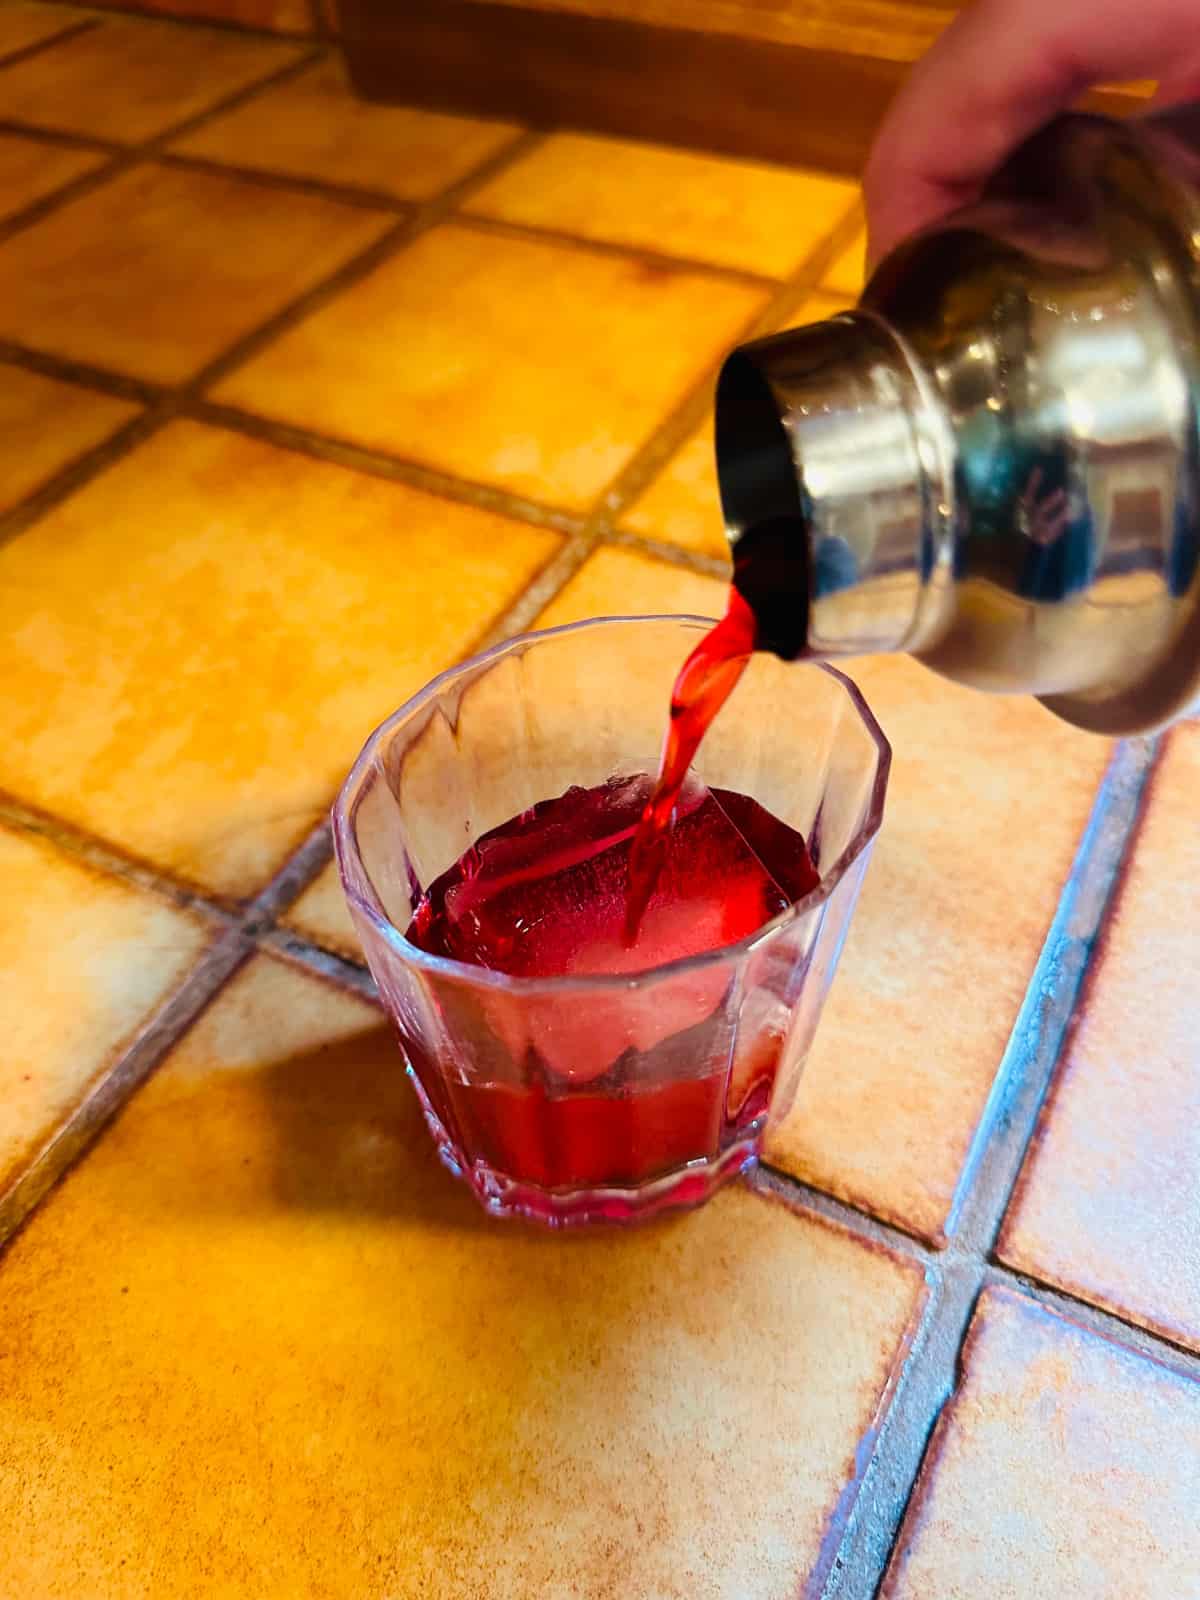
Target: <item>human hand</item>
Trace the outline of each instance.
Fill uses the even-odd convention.
[[[1200,97],[1200,36],[1196,0],[974,0],[915,67],[894,100],[877,135],[864,177],[871,265],[909,233],[974,200],[989,177],[1026,137],[1098,83],[1152,78],[1159,83],[1158,105]]]

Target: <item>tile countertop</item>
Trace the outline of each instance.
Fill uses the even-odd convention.
[[[715,611],[725,569],[707,446],[707,396],[721,350],[746,334],[825,313],[854,295],[862,260],[859,198],[845,182],[675,152],[354,103],[322,52],[280,39],[0,0],[0,1015],[0,1597],[182,1595],[704,1597],[1200,1596],[1200,1061],[1193,976],[1200,958],[1200,727],[1116,750],[1056,724],[1032,703],[972,698],[904,661],[864,662],[856,673],[897,751],[888,818],[800,1099],[757,1175],[694,1216],[620,1236],[547,1238],[489,1223],[438,1166],[371,994],[330,868],[322,817],[372,724],[454,657],[528,625],[611,611]]]

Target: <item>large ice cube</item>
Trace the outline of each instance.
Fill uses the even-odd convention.
[[[782,910],[791,897],[761,862],[722,802],[694,777],[684,786],[660,877],[633,947],[622,940],[631,841],[652,785],[648,776],[612,780],[598,789],[568,791],[479,840],[465,861],[431,892],[424,945],[456,958],[524,978],[632,974],[737,942]],[[656,990],[652,1005],[628,990],[608,988],[546,996],[488,994],[486,1006],[492,1026],[518,1059],[532,1047],[557,1073],[577,1083],[605,1073],[626,1049],[644,1050],[711,1015],[723,998],[729,975],[718,965],[687,974]]]

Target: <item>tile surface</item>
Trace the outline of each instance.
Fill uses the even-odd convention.
[[[825,176],[643,144],[566,133],[556,135],[492,180],[468,202],[470,211],[512,222],[552,228],[579,236],[677,254],[696,260],[782,277],[793,271],[847,213],[857,193],[854,184]]]
[[[1200,1491],[1200,1387],[1119,1346],[1109,1344],[1011,1293],[993,1290],[983,1297],[967,1343],[965,1376],[934,1436],[883,1594],[886,1600],[1061,1600],[1062,1595],[1130,1600],[1191,1600],[1200,1590],[1200,1523],[1194,1513]]]
[[[5,219],[102,164],[104,156],[7,133],[0,133],[0,221]]]
[[[198,919],[146,894],[84,868],[41,839],[0,826],[0,1014],[4,1019],[4,1048],[0,1055],[0,1196],[5,1191],[197,957],[210,934]]]
[[[284,192],[234,177],[150,166],[137,168],[64,207],[0,247],[0,334],[50,352],[165,383],[183,380],[374,240],[394,219],[310,195]]]
[[[356,98],[346,81],[340,61],[332,56],[276,88],[267,91],[174,144],[175,150],[216,160],[381,192],[402,200],[425,200],[445,189],[507,145],[519,131],[514,125],[443,114],[409,107],[377,105]]]
[[[6,56],[39,43],[75,26],[89,14],[66,6],[36,4],[33,0],[6,0],[0,7],[0,56]]]
[[[433,229],[310,317],[216,388],[219,399],[569,508],[586,508],[757,309],[761,295],[737,285],[549,243],[499,237],[456,224]]]
[[[1200,835],[1196,821],[1196,797],[1200,789],[1200,728],[1178,730],[1154,778],[1133,860],[1091,975],[1085,1007],[1042,1121],[1037,1142],[1003,1236],[1002,1254],[1019,1268],[1200,1349],[1200,1006],[1195,979],[1200,963]]]
[[[163,431],[0,551],[0,723],[0,786],[187,877],[236,897],[256,889],[325,810],[363,740],[379,720],[471,644],[557,547],[554,536],[216,430],[181,421]]]
[[[1081,836],[1108,756],[1107,743],[1062,725],[1032,701],[983,695],[948,684],[904,657],[847,664],[893,745],[893,765],[883,825],[794,1111],[776,1132],[768,1156],[776,1165],[922,1234],[936,1237]]]
[[[0,71],[0,103],[8,120],[110,139],[135,141],[154,136],[298,58],[296,46],[215,29],[184,29],[170,24],[123,17],[107,17],[98,26]]]
[[[263,957],[243,972],[13,1245],[0,1270],[8,1314],[0,1326],[0,1563],[15,1594],[130,1592],[124,1572],[154,1573],[156,1593],[228,1593],[486,1596],[794,1597],[811,1567],[921,1290],[914,1269],[739,1189],[678,1223],[586,1238],[549,1238],[489,1221],[438,1164],[379,1014]]]
[[[713,421],[710,415],[623,516],[622,525],[647,537],[668,541],[700,554],[726,559],[728,548],[720,506],[714,458]],[[838,300],[818,294],[807,301],[788,321],[795,324],[819,320],[842,308]]]
[[[138,406],[14,367],[0,366],[0,511],[6,510],[75,458],[102,442],[138,413]]]

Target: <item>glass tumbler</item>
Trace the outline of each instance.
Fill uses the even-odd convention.
[[[882,814],[890,757],[887,741],[854,684],[833,669],[757,655],[702,745],[692,771],[702,782],[748,796],[805,837],[820,880],[812,891],[738,944],[629,974],[520,978],[426,953],[404,935],[423,891],[479,837],[540,801],[619,776],[656,772],[674,675],[710,622],[688,617],[604,618],[513,639],[437,678],[371,734],[333,808],[335,847],[348,904],[385,1007],[396,1028],[409,1074],[442,1159],[492,1213],[559,1225],[628,1220],[699,1202],[757,1158],[766,1129],[793,1101]]]

